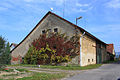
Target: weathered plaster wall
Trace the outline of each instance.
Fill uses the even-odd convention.
[[[96,44],[96,41],[90,37],[86,35],[84,35],[83,39],[82,37],[82,41],[81,44],[82,42],[81,47],[82,49],[81,50],[82,54],[81,52],[82,56],[82,65],[80,66],[84,66],[92,64],[96,64],[96,46],[95,48]]]
[[[22,44],[21,44],[13,51],[11,55],[13,55],[11,56],[17,58],[19,56],[24,57],[24,56],[27,52],[29,48],[29,46],[33,40],[39,37],[43,30],[46,30],[51,29],[52,33],[54,30],[54,28],[58,28],[58,32],[62,33],[66,33],[66,35],[70,37],[74,35],[76,31],[74,26],[70,24],[69,24],[66,22],[51,14],[49,14],[38,26],[28,37],[28,38],[23,41]],[[17,61],[12,61],[12,64],[16,64],[20,62],[19,60],[15,60]],[[80,33],[78,29],[78,35]],[[77,63],[79,62],[74,62]]]
[[[38,38],[40,35],[41,33],[42,35],[42,31],[45,30],[51,29],[52,33],[56,27],[57,29],[58,27],[58,32],[62,33],[66,33],[66,35],[70,37],[74,35],[75,35],[75,33],[76,31],[74,26],[66,22],[55,16],[51,14],[49,14],[38,26],[22,43],[23,44],[21,44],[11,53],[12,57],[17,58],[19,56],[24,57],[27,52],[29,48],[29,46],[33,40]],[[95,45],[96,47],[96,43],[95,39],[92,38],[86,35],[82,38],[81,42],[82,40],[81,49],[82,47],[81,53],[82,51],[82,66],[88,65],[91,64],[96,64],[96,50]],[[71,64],[79,64],[79,61],[80,57],[78,56],[74,58],[71,62]],[[12,64],[19,64],[20,62],[20,60],[15,59],[15,61],[11,61]],[[78,34],[80,34],[80,32],[78,29]]]

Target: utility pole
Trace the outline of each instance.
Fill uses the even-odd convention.
[[[83,17],[81,15],[80,17],[76,18],[76,24],[77,26],[77,21]]]
[[[80,63],[79,61],[80,66],[82,66],[82,47],[81,49],[82,40],[83,36],[87,33],[84,32],[80,37],[80,55],[79,59]],[[76,19],[76,24],[77,26],[77,21],[83,17],[81,16],[77,18]],[[78,27],[75,27],[76,31],[76,37],[77,35],[77,31],[78,33],[77,28]]]
[[[83,17],[81,16],[77,18],[76,19],[76,24],[77,26],[77,21]],[[75,27],[76,32],[76,36],[78,31],[77,28],[77,27]]]

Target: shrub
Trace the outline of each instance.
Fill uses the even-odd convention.
[[[24,58],[24,63],[27,64],[36,64],[37,58],[35,57],[37,57],[36,53],[37,55],[37,49],[36,51],[35,47],[31,46],[26,54]]]
[[[78,55],[79,49],[79,36],[74,36],[70,38],[67,36],[64,35],[66,34],[53,33],[49,33],[49,36],[46,32],[46,34],[40,35],[40,37],[32,42],[28,51],[24,58],[24,63],[29,64],[47,64],[51,63],[50,64],[54,63],[57,64],[63,62],[67,62],[71,60],[71,58],[76,57],[74,56]]]

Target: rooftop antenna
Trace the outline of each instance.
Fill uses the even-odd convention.
[[[63,18],[65,15],[65,0],[64,0],[63,7]]]
[[[53,9],[51,6],[51,9],[50,7],[52,13]]]

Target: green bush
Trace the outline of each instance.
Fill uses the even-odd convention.
[[[79,49],[80,51],[79,46],[80,48],[79,41],[79,35],[73,36],[70,38],[64,34],[54,33],[49,33],[49,36],[47,33],[45,34],[40,35],[40,37],[32,42],[28,51],[24,58],[24,63],[27,64],[58,64],[62,62],[67,62],[69,61],[73,58],[79,54]]]
[[[40,50],[36,50],[35,47],[32,46],[32,48],[31,46],[24,58],[24,63],[27,64],[41,64],[41,63],[38,62],[42,60],[43,61],[42,64],[51,64],[53,63],[57,64],[62,62],[66,62],[70,61],[70,57],[67,55],[63,57],[64,56],[56,56],[55,52],[57,51],[50,49],[48,44],[47,44],[46,48],[41,48]]]

